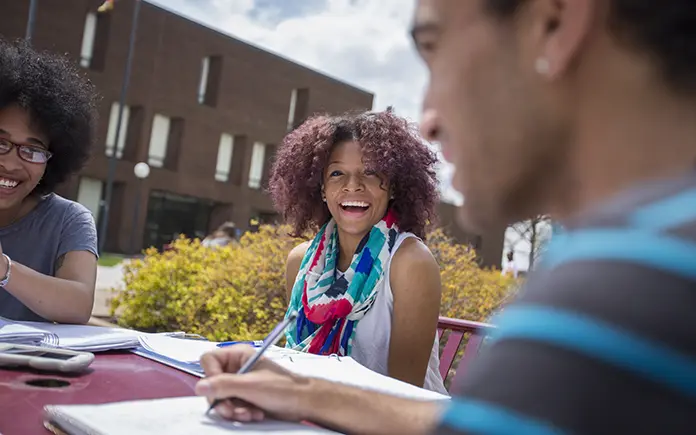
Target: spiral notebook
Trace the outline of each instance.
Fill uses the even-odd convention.
[[[45,427],[57,435],[148,435],[156,433],[170,435],[228,435],[232,433],[244,435],[254,435],[270,433],[300,435],[334,434],[338,433],[324,429],[303,424],[273,420],[251,423],[241,423],[224,420],[214,413],[206,415],[208,404],[203,397],[180,397],[173,398],[118,402],[94,405],[49,405],[44,408]]]
[[[7,319],[0,317],[0,342],[51,347],[57,347],[79,351],[94,352],[135,348],[139,346],[141,337],[150,335],[157,336],[181,336],[182,332],[150,334],[128,329],[86,325],[58,324],[45,322],[17,321]]]
[[[38,345],[45,341],[49,341],[53,340],[52,334],[47,331],[38,329],[27,325],[19,324],[12,322],[0,317],[0,342],[6,343],[30,345]]]

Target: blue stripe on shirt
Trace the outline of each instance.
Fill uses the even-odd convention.
[[[508,307],[494,320],[498,327],[491,331],[492,342],[508,339],[525,339],[553,345],[577,352],[627,370],[696,399],[696,361],[659,344],[641,338],[589,317],[546,307],[521,305]]]
[[[696,189],[691,189],[647,205],[639,209],[630,215],[629,222],[633,225],[652,230],[661,230],[687,223],[696,220]]]
[[[442,419],[443,424],[455,430],[474,433],[480,435],[563,435],[564,432],[543,422],[537,421],[501,408],[495,405],[473,400],[459,398],[453,399],[447,407]]]
[[[652,267],[690,279],[696,279],[696,244],[662,234],[652,233],[637,229],[591,229],[573,231],[559,236],[551,242],[542,262],[544,268],[552,268],[573,261],[590,261],[594,260],[605,261],[623,261],[632,262],[643,266]]]

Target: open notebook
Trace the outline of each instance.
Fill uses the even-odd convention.
[[[273,345],[264,355],[290,371],[304,376],[319,378],[356,387],[417,400],[448,400],[449,396],[444,395],[415,386],[377,373],[363,366],[350,357],[322,356],[305,353],[283,348]],[[199,364],[200,356],[208,351],[216,348],[216,343],[193,340],[185,340],[162,336],[154,336],[150,335],[141,337],[141,347],[135,350],[137,354],[174,367],[194,375],[202,377],[204,373]]]
[[[51,347],[57,347],[79,351],[95,352],[120,349],[130,349],[140,346],[140,336],[153,335],[183,335],[181,332],[154,334],[149,334],[138,331],[120,328],[112,328],[96,326],[65,324],[57,324],[45,322],[14,321],[0,317],[0,342],[8,342],[18,344],[37,345]]]
[[[205,415],[208,405],[207,401],[200,397],[173,398],[119,402],[95,405],[49,405],[44,408],[44,417],[48,427],[52,427],[55,432],[70,435],[147,435],[156,433],[170,435],[228,435],[232,433],[248,435],[272,433],[299,435],[336,434],[334,432],[297,423],[291,423],[271,420],[255,423],[243,423],[227,421],[212,413],[208,416]]]
[[[162,335],[144,335],[140,337],[140,346],[131,351],[138,355],[175,368],[198,377],[202,377],[204,373],[199,363],[201,355],[217,348],[217,342],[195,340],[179,339]]]
[[[31,326],[18,323],[0,317],[0,342],[7,343],[31,345],[38,345],[44,342],[49,342],[54,340],[53,334],[47,331],[35,328]]]
[[[282,348],[275,348],[273,353],[269,357],[275,362],[288,370],[303,376],[318,378],[347,385],[415,400],[450,400],[449,396],[414,386],[410,384],[375,372],[363,366],[350,357],[322,356],[299,352]]]

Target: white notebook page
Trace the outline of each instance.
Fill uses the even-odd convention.
[[[243,423],[227,421],[211,412],[210,416],[204,415],[209,405],[205,398],[197,397],[181,397],[174,398],[120,402],[97,405],[59,405],[46,407],[47,417],[67,430],[81,429],[80,435],[149,435],[153,434],[172,435],[221,435],[233,433],[249,435],[272,433],[300,435],[335,434],[334,432],[301,424],[277,421],[267,421],[255,423]]]
[[[371,390],[417,400],[446,400],[450,397],[415,386],[377,373],[364,367],[349,357],[321,356],[301,352],[276,346],[271,346],[264,356],[291,371],[304,376],[313,377],[350,385],[360,388]],[[141,342],[146,349],[167,357],[184,362],[198,361],[203,353],[216,348],[216,343],[178,339],[161,336],[148,336],[141,338]]]
[[[320,356],[306,354],[278,357],[273,358],[274,362],[295,373],[309,377],[313,377],[374,391],[410,399],[427,401],[448,400],[451,398],[436,392],[424,389],[390,377],[379,374],[363,366],[350,357]]]

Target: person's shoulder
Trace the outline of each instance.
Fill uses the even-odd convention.
[[[421,240],[414,236],[409,237],[405,237],[396,250],[393,255],[392,266],[396,267],[426,265],[437,264],[435,259],[432,253],[426,244]]]
[[[500,311],[491,322],[497,326],[490,333],[486,355],[480,354],[475,378],[470,375],[461,385],[462,400],[445,415],[445,425],[462,429],[480,427],[481,421],[473,419],[482,412],[494,417],[487,423],[504,427],[502,415],[528,416],[558,424],[566,424],[571,432],[588,432],[586,421],[600,421],[600,414],[581,419],[564,419],[568,409],[591,409],[591,395],[583,394],[598,385],[618,384],[611,388],[612,403],[623,403],[629,410],[650,398],[651,403],[670,403],[665,408],[655,410],[654,416],[669,415],[665,410],[682,409],[679,397],[689,400],[694,390],[664,373],[684,373],[681,378],[692,376],[684,362],[696,359],[696,337],[692,332],[696,327],[693,309],[696,304],[696,265],[696,176],[691,175],[640,185],[581,216],[553,237],[538,266],[528,277],[515,301]],[[555,388],[559,385],[574,394],[558,394]],[[504,383],[506,394],[500,395],[495,383]],[[632,434],[636,430],[618,431]],[[629,427],[628,419],[621,423]]]
[[[696,337],[684,332],[696,328],[692,307],[696,305],[696,295],[693,291],[696,280],[696,209],[696,184],[676,179],[676,184],[663,182],[646,190],[642,201],[636,196],[631,203],[622,197],[623,207],[610,213],[598,214],[585,225],[574,226],[553,237],[534,273],[529,276],[519,296],[514,313],[504,310],[500,319],[509,319],[510,330],[516,333],[543,319],[561,329],[575,327],[588,337],[592,336],[599,342],[621,331],[631,336],[636,343],[657,342],[676,350],[696,349]]]
[[[414,275],[432,276],[439,275],[439,266],[434,256],[428,247],[423,241],[416,237],[407,237],[401,243],[392,258],[390,268],[390,276],[392,281],[397,280],[410,280]]]
[[[289,270],[298,270],[305,255],[310,246],[311,241],[306,241],[301,243],[296,246],[289,252],[286,263],[286,268]]]
[[[310,240],[305,242],[301,243],[292,249],[288,255],[286,263],[285,273],[288,287],[288,293],[292,288],[292,284],[293,284],[302,264],[302,261],[311,244]]]
[[[680,223],[684,218],[675,219],[668,216],[675,213],[683,215],[687,213],[686,217],[696,209],[696,173],[691,173],[680,176],[656,179],[638,183],[603,203],[582,213],[565,223],[563,233],[568,230],[583,229],[599,227],[628,227],[635,226],[645,228],[650,227],[664,229],[674,223]]]
[[[288,261],[301,261],[304,256],[309,248],[312,241],[306,241],[299,244],[292,249],[288,255]]]
[[[553,237],[542,263],[547,268],[556,268],[568,263],[609,262],[616,268],[634,267],[653,268],[664,272],[680,274],[687,278],[696,279],[696,270],[689,264],[684,264],[684,259],[696,257],[696,174],[643,184],[575,220],[561,233]]]
[[[92,214],[83,204],[63,197],[55,193],[51,193],[42,198],[41,200],[45,205],[45,209],[52,214],[62,213],[67,218],[87,213]]]

